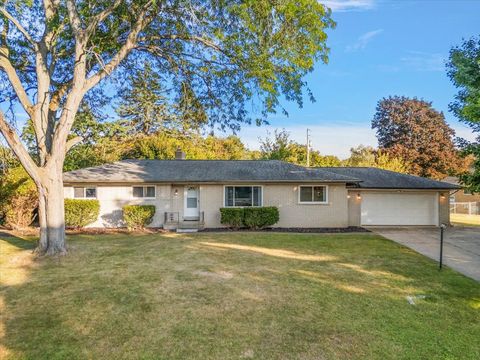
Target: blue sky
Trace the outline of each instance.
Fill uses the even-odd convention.
[[[462,39],[480,35],[480,1],[474,0],[423,0],[419,1],[399,0],[394,1],[368,0],[324,0],[334,10],[333,17],[337,24],[337,28],[329,32],[328,44],[331,49],[329,65],[317,64],[315,71],[308,76],[307,80],[316,98],[316,103],[306,102],[301,110],[295,104],[285,104],[289,114],[288,118],[280,114],[270,117],[271,126],[259,128],[245,126],[239,134],[251,148],[258,148],[258,137],[264,137],[275,128],[284,128],[290,132],[293,139],[304,142],[306,127],[312,129],[312,146],[325,154],[333,154],[344,158],[348,155],[350,147],[360,144],[376,145],[375,135],[370,125],[378,100],[389,95],[415,96],[432,102],[435,108],[444,112],[448,123],[457,131],[457,135],[472,140],[474,136],[466,125],[458,122],[447,109],[456,92],[446,74],[445,65],[450,48],[461,43]]]

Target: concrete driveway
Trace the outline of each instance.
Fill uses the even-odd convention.
[[[445,230],[444,245],[444,263],[450,267],[475,280],[480,281],[480,227],[452,227]],[[426,256],[438,261],[439,257],[440,231],[438,228],[410,227],[375,228],[371,227],[370,230],[387,238],[410,248]]]

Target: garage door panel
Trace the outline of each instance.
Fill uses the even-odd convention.
[[[363,193],[362,197],[361,212],[361,225],[437,225],[438,221],[438,205],[436,193],[416,193],[412,194],[402,193]]]

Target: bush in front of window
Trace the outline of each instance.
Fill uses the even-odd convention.
[[[143,229],[152,222],[156,210],[154,205],[128,205],[123,207],[123,217],[126,224],[128,228],[134,230]]]
[[[249,228],[254,229],[260,229],[271,226],[275,224],[279,221],[279,211],[277,207],[250,207],[248,208],[244,208],[244,225]]]
[[[244,216],[244,209],[242,208],[220,208],[221,220],[220,219],[221,224],[227,225],[229,227],[233,229],[238,229],[242,227],[243,227],[244,223],[243,224]]]
[[[237,208],[220,208],[221,218],[221,223],[230,227],[230,228],[237,229],[244,227],[257,230],[274,225],[279,221],[279,211],[277,207],[241,207]]]
[[[66,227],[75,228],[81,228],[96,221],[98,217],[100,209],[100,205],[98,200],[70,199],[65,199],[65,223]]]

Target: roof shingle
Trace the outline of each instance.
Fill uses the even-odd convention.
[[[71,171],[64,174],[64,182],[69,183],[111,183],[134,182],[179,182],[188,183],[201,182],[205,183],[228,182],[342,182],[358,182],[357,178],[328,171],[326,169],[308,168],[276,160],[125,160],[99,166]]]
[[[360,188],[381,189],[459,189],[458,185],[376,168],[362,167],[331,167],[309,168],[277,160],[124,160],[117,162],[68,172],[64,174],[64,183],[122,183],[126,182],[207,183],[250,182],[337,182],[353,184]]]
[[[460,186],[453,184],[434,180],[417,176],[409,175],[376,168],[364,167],[323,167],[324,170],[349,177],[354,177],[359,179],[362,181],[357,185],[361,188],[380,189],[439,189],[452,190],[461,188]]]

